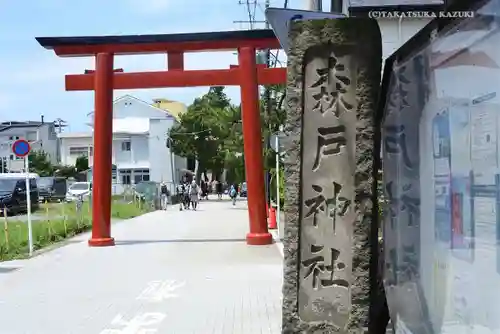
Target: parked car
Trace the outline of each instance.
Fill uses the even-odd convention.
[[[65,200],[68,202],[72,202],[78,200],[79,196],[83,197],[83,200],[87,200],[90,197],[92,189],[92,184],[89,182],[74,182],[68,189],[66,193]]]
[[[16,214],[27,211],[27,198],[26,179],[25,174],[11,173],[0,173],[0,208],[2,211],[7,208],[7,214]],[[33,211],[39,208],[37,181],[38,175],[30,173],[30,197],[31,207]]]
[[[64,201],[67,191],[67,183],[65,178],[59,177],[41,177],[37,179],[38,190],[39,192],[39,199],[41,202],[45,201],[49,202],[56,201]]]

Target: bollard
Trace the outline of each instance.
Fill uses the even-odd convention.
[[[269,205],[267,201],[266,202],[266,214],[269,219]]]
[[[276,209],[273,207],[271,207],[268,213],[269,217],[268,222],[269,220],[269,229],[277,229],[277,228]]]

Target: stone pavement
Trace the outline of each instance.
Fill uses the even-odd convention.
[[[238,202],[236,209],[231,207],[230,202],[202,202],[198,211],[178,211],[178,206],[173,210],[155,212],[133,219],[114,224],[111,230],[118,246],[106,248],[89,248],[86,243],[88,235],[79,236],[66,245],[28,260],[0,263],[0,334],[147,334],[158,333],[243,334],[280,333],[281,317],[282,259],[276,244],[268,246],[247,246],[244,239],[249,226],[245,202]]]

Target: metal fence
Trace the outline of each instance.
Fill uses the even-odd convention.
[[[71,237],[91,229],[92,223],[92,201],[90,195],[69,202],[65,201],[59,202],[44,202],[33,205],[30,217],[32,230],[33,247],[35,251],[51,244]],[[19,210],[13,214],[2,210],[0,222],[3,226],[3,230],[0,234],[0,261],[24,257],[29,254],[29,241],[28,216],[25,210]],[[111,221],[114,222],[135,217],[156,210],[159,205],[159,200],[156,196],[144,198],[139,197],[130,190],[121,195],[112,197],[111,214]]]

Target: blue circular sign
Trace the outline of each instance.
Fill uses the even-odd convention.
[[[29,154],[30,150],[30,145],[28,141],[21,139],[16,141],[15,141],[12,147],[12,150],[14,154],[18,157],[24,157]]]

